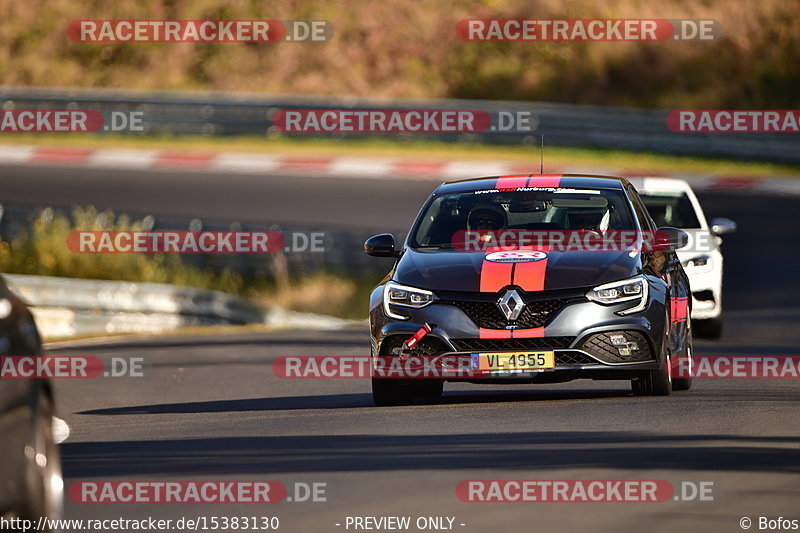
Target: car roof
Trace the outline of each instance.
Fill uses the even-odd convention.
[[[590,174],[521,174],[519,175],[511,175],[475,178],[447,181],[441,184],[436,190],[437,194],[444,194],[482,190],[531,187],[556,188],[554,187],[567,188],[609,189],[623,189],[628,182],[626,178],[613,176]]]
[[[690,192],[691,188],[688,182],[684,180],[675,178],[650,177],[646,177],[628,178],[632,185],[641,193],[645,194],[649,192]]]

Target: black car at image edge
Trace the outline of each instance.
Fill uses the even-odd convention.
[[[686,244],[687,234],[676,228],[657,228],[633,186],[625,178],[571,174],[491,177],[447,182],[438,187],[425,203],[402,247],[397,249],[392,234],[375,235],[365,242],[365,251],[372,256],[396,258],[392,270],[373,291],[370,301],[371,354],[373,358],[450,355],[469,358],[486,373],[479,379],[462,379],[476,383],[557,383],[580,378],[630,380],[635,395],[664,395],[691,387],[690,373],[675,373],[678,360],[692,362],[689,281],[674,250]],[[518,253],[486,250],[466,251],[453,244],[458,232],[482,230],[636,232],[659,232],[669,240],[664,247],[592,251],[552,250],[546,247],[520,247]],[[380,377],[372,379],[373,398],[377,405],[396,405],[440,397],[445,379],[391,379]],[[530,365],[508,364],[512,354],[536,355]],[[409,349],[408,339],[421,330],[424,336]]]
[[[59,449],[55,441],[53,428],[55,409],[53,390],[49,380],[42,378],[18,378],[0,375],[0,515],[8,518],[29,520],[38,525],[40,519],[61,519],[63,504],[63,482]],[[25,303],[10,291],[0,275],[0,357],[43,357],[40,337],[32,315]],[[52,523],[42,522],[40,530],[46,532],[53,530]]]

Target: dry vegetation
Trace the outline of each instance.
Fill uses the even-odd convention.
[[[292,1],[197,0],[193,1],[149,0],[31,0],[0,0],[4,22],[0,27],[0,79],[7,85],[213,90],[303,94],[327,94],[390,97],[445,97],[511,99],[683,108],[791,108],[797,105],[800,92],[800,2],[793,0],[576,0],[568,2],[561,0],[392,0],[369,2],[346,0]],[[523,18],[712,18],[721,22],[725,35],[717,42],[599,43],[470,43],[457,40],[454,28],[458,19],[484,17]],[[324,19],[332,22],[336,33],[329,43],[226,44],[162,43],[107,44],[74,43],[65,36],[69,21],[79,19]]]
[[[262,304],[277,305],[293,310],[328,314],[349,318],[366,318],[369,294],[377,279],[351,276],[345,277],[331,273],[323,272],[303,277],[293,276],[286,267],[280,254],[273,258],[273,276],[245,277],[226,269],[220,272],[194,267],[181,256],[172,254],[74,253],[65,245],[71,231],[135,231],[143,229],[141,224],[123,216],[116,217],[111,211],[99,212],[93,207],[74,209],[70,218],[46,209],[40,210],[29,231],[14,237],[0,236],[0,272],[22,274],[93,279],[123,280],[127,281],[165,283],[222,291],[249,298]]]

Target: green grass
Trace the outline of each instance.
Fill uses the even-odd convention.
[[[89,148],[126,148],[215,152],[221,151],[275,154],[330,156],[451,159],[468,160],[502,160],[512,162],[530,162],[532,171],[537,171],[539,166],[539,147],[524,145],[507,146],[429,141],[405,141],[376,139],[354,140],[310,139],[274,139],[256,136],[230,137],[158,137],[34,134],[36,135],[0,135],[0,144],[50,145]],[[696,157],[684,157],[653,153],[585,148],[570,148],[545,145],[545,172],[549,166],[568,170],[575,167],[619,169],[663,173],[701,173],[748,176],[800,175],[800,165],[787,165]]]

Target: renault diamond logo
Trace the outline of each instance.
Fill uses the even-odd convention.
[[[517,319],[525,307],[525,304],[522,298],[516,290],[511,289],[506,291],[502,297],[498,300],[497,305],[501,312],[503,313],[507,320],[512,321]]]

